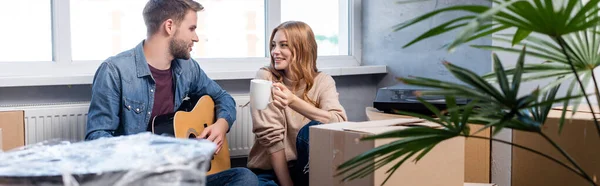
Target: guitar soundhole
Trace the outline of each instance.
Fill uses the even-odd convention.
[[[195,139],[196,137],[196,135],[192,133],[193,134],[189,134],[188,138],[191,139]]]

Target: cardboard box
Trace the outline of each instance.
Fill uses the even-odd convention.
[[[558,126],[561,115],[561,108],[556,108],[550,111],[546,122],[543,127],[542,132],[548,136],[567,152],[594,180],[600,178],[600,139],[589,108],[587,105],[582,105],[570,120],[571,112],[567,112],[563,129],[560,135],[558,133]],[[591,185],[589,182],[563,167],[552,161],[527,151],[514,147],[512,149],[512,163],[511,186],[518,186],[541,185],[550,186],[577,185]],[[540,135],[535,133],[530,133],[513,130],[513,143],[519,144],[547,154],[570,165],[566,158]],[[600,119],[600,115],[596,116]]]
[[[465,182],[482,183],[491,183],[491,141],[487,140],[471,138],[467,138],[465,142]],[[400,118],[414,118],[411,116],[384,113],[372,107],[366,107],[366,115],[370,121]],[[481,125],[476,125],[470,124],[471,134],[473,134],[485,126]],[[476,136],[491,137],[491,129],[488,129],[476,134]]]
[[[3,141],[2,147],[3,151],[6,151],[15,148],[19,147],[24,146],[25,142],[24,121],[24,111],[0,111],[0,128],[2,128],[2,143]]]
[[[363,122],[347,122],[314,126],[310,128],[310,141],[311,141],[309,161],[310,167],[310,185],[317,185],[369,186],[380,185],[387,176],[386,171],[393,166],[393,162],[377,170],[373,173],[364,178],[347,182],[341,182],[342,176],[334,177],[337,172],[337,167],[346,161],[362,153],[379,146],[389,143],[399,139],[391,139],[368,141],[360,141],[360,138],[368,135],[377,134],[393,130],[401,130],[412,126],[402,126],[403,124],[420,125],[432,127],[439,125],[418,119],[393,119],[391,120],[386,120]],[[397,170],[387,183],[390,185],[395,185],[460,186],[464,185],[464,145],[465,140],[461,137],[451,139],[441,142],[416,164],[409,160]]]

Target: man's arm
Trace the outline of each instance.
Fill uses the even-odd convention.
[[[196,70],[192,70],[195,74],[192,84],[191,93],[200,96],[204,95],[208,95],[214,100],[215,104],[216,118],[219,119],[223,119],[227,122],[228,126],[227,133],[231,127],[236,119],[236,115],[235,102],[232,96],[219,86],[216,82],[209,78],[203,70],[199,66],[196,61],[192,60],[193,65]]]
[[[192,70],[194,76],[191,89],[189,90],[194,94],[199,96],[208,95],[215,101],[216,121],[213,125],[206,128],[198,137],[201,138],[205,138],[217,144],[217,149],[214,153],[219,153],[223,142],[226,137],[226,133],[228,133],[236,118],[235,100],[213,80],[209,78],[203,70],[199,66],[195,60],[191,60],[196,70]]]
[[[104,62],[99,67],[94,77],[92,88],[92,96],[87,119],[87,125],[86,140],[92,140],[104,137],[112,137],[120,122],[119,115],[119,110],[121,103],[120,95],[121,93],[120,77],[114,66],[110,63]]]

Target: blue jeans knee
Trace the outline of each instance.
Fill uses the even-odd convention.
[[[309,143],[309,127],[312,126],[322,124],[321,122],[315,121],[310,121],[310,122],[303,126],[299,131],[297,137],[297,145],[299,141],[300,143],[308,145]]]
[[[218,186],[227,185],[235,185],[254,186],[258,186],[258,179],[256,175],[252,171],[246,168],[236,167],[211,175],[207,176],[206,183],[207,186],[220,185]]]

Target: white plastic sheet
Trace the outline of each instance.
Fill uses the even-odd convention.
[[[107,138],[74,143],[64,141],[58,142],[47,142],[28,146],[18,150],[0,153],[0,185],[65,185],[69,186],[84,185],[205,185],[206,172],[213,154],[216,148],[215,144],[205,140],[183,139],[154,135],[150,133],[143,133],[135,135]]]

